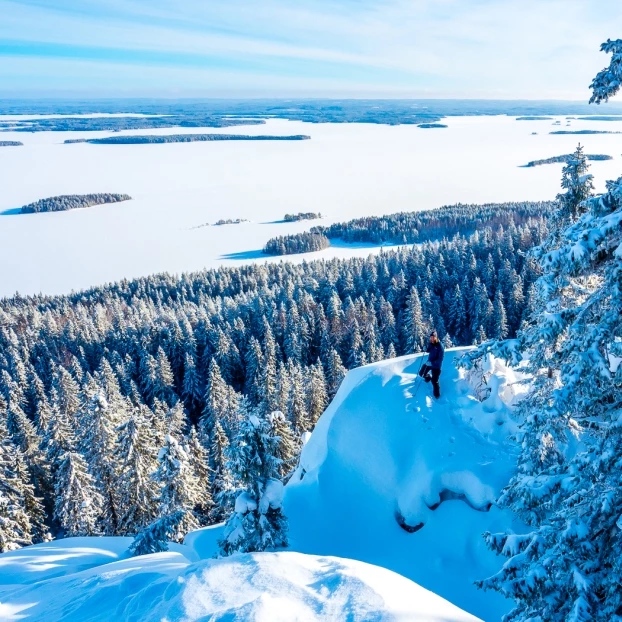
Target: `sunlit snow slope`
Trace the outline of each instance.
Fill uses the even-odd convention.
[[[303,450],[301,465],[286,490],[285,510],[290,522],[292,548],[298,551],[359,559],[394,570],[485,620],[498,620],[511,604],[496,593],[478,591],[472,582],[488,576],[500,567],[502,560],[486,549],[481,533],[511,527],[511,518],[492,504],[509,477],[515,462],[516,448],[506,440],[513,427],[506,403],[514,397],[514,375],[496,361],[490,383],[495,389],[489,399],[480,404],[473,396],[472,389],[453,364],[461,350],[447,351],[440,381],[442,396],[438,402],[431,395],[431,387],[416,376],[422,357],[409,356],[378,363],[351,371]]]
[[[128,538],[72,538],[42,545],[38,545],[0,556],[0,620],[34,620],[80,622],[114,620],[120,622],[207,620],[211,621],[286,622],[348,622],[476,622],[476,618],[409,580],[385,569],[356,561],[306,555],[290,552],[237,555],[223,559],[196,560],[196,552],[189,546],[173,545],[169,552],[127,559]],[[202,537],[210,539],[209,530],[202,530]]]

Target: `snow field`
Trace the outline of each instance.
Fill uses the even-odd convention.
[[[0,150],[0,263],[7,267],[0,282],[0,296],[43,292],[52,294],[165,271],[173,273],[266,260],[261,251],[268,238],[307,230],[317,222],[279,223],[285,213],[310,211],[326,213],[326,224],[362,216],[436,208],[444,204],[554,199],[559,190],[561,163],[521,169],[527,161],[572,152],[580,140],[587,152],[613,155],[615,160],[591,163],[597,189],[603,189],[605,179],[617,177],[617,135],[549,135],[552,121],[517,121],[512,117],[492,117],[449,117],[447,129],[425,130],[412,126],[386,126],[370,124],[313,124],[272,119],[264,125],[227,128],[171,128],[163,130],[131,130],[121,134],[157,134],[215,132],[254,134],[309,134],[312,140],[133,145],[61,144],[67,139],[106,137],[111,132],[4,132],[2,139],[24,141],[24,147]],[[133,201],[61,213],[24,215],[15,213],[23,204],[54,195],[96,192],[129,193]],[[326,250],[287,258],[296,261],[325,257],[366,256],[377,247],[336,245]],[[572,129],[612,129],[613,123],[573,120]],[[235,225],[197,227],[224,218],[245,218],[252,222]]]
[[[31,569],[36,569],[40,580],[23,585],[0,588],[0,620],[34,620],[83,622],[116,620],[133,621],[247,620],[257,622],[306,622],[348,620],[353,622],[384,621],[469,622],[478,620],[436,595],[391,571],[359,562],[331,557],[319,557],[290,552],[235,555],[228,558],[196,561],[196,552],[189,546],[171,546],[172,551],[125,559],[119,549],[128,544],[129,538],[72,538],[62,541],[29,547]],[[55,575],[46,575],[46,560],[66,560],[57,566]],[[2,556],[11,560],[18,570],[20,563],[11,552]]]

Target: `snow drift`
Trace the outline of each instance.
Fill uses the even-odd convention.
[[[515,398],[514,373],[494,360],[489,382],[490,396],[483,403],[477,400],[463,373],[453,366],[460,349],[447,351],[440,381],[442,396],[438,402],[431,395],[431,388],[417,376],[422,356],[407,356],[351,370],[303,450],[299,467],[286,489],[284,510],[289,519],[291,547],[299,551],[358,559],[396,571],[485,620],[498,620],[512,605],[498,594],[478,591],[473,582],[497,571],[503,561],[486,549],[481,533],[511,528],[511,516],[495,507],[494,498],[508,481],[515,464],[516,449],[507,439],[514,427],[507,404]]]
[[[0,619],[5,620],[121,621],[241,620],[257,622],[305,622],[347,620],[354,622],[381,621],[471,622],[477,619],[407,579],[385,569],[350,560],[305,555],[291,552],[236,555],[228,558],[193,561],[197,553],[189,546],[173,546],[169,552],[129,558],[122,551],[129,543],[129,538],[72,538],[32,547],[0,556]],[[6,586],[7,581],[21,581],[23,586]]]

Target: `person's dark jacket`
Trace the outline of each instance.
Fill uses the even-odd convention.
[[[444,350],[442,344],[438,340],[435,344],[429,343],[427,349],[428,355],[428,360],[427,364],[433,369],[441,369],[443,359],[444,355]]]

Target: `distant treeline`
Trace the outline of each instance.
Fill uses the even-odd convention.
[[[567,134],[618,134],[622,133],[622,132],[618,131],[594,130],[583,129],[585,130],[563,130],[551,131],[550,134],[562,135]]]
[[[23,146],[23,143],[19,141],[0,141],[0,147],[17,146]]]
[[[417,126],[420,128],[426,129],[441,128],[447,128],[448,126],[444,124],[440,123],[422,123]]]
[[[190,113],[164,116],[118,117],[91,117],[85,118],[75,117],[30,119],[13,121],[12,131],[30,132],[51,131],[111,131],[156,129],[176,127],[209,127],[218,128],[245,125],[256,125],[266,123],[261,119],[255,119],[245,120],[219,117],[208,114],[194,114]]]
[[[402,212],[378,217],[372,216],[334,224],[327,227],[319,226],[314,227],[309,231],[325,235],[328,239],[341,239],[347,242],[358,242],[408,244],[451,237],[458,233],[464,235],[488,227],[495,229],[513,224],[517,226],[535,217],[545,217],[554,211],[555,202],[516,202],[511,203],[474,205],[460,204],[430,210],[415,212]]]
[[[263,252],[270,255],[284,255],[311,252],[322,250],[329,247],[330,243],[328,239],[325,235],[318,233],[305,232],[297,234],[277,237],[269,240],[264,247]]]
[[[522,167],[533,167],[553,163],[565,163],[569,161],[573,156],[573,154],[566,154],[545,159],[530,161]],[[589,160],[596,161],[613,160],[612,156],[607,155],[603,154],[589,154],[585,156]]]
[[[96,205],[120,202],[132,199],[128,194],[98,193],[97,194],[75,195],[62,195],[46,198],[24,206],[20,209],[22,213],[55,212],[88,207]]]
[[[305,220],[321,219],[323,214],[319,213],[309,212],[302,212],[294,214],[285,214],[284,219],[283,217],[284,222],[293,222]]]
[[[596,116],[578,117],[579,120],[598,121],[622,121],[622,115],[618,116],[602,116],[594,115]]]
[[[551,120],[554,118],[547,116],[522,116],[515,119],[518,121],[524,121],[543,120]]]
[[[72,139],[64,141],[65,144],[79,143],[102,144],[139,144],[162,143],[179,143],[192,142],[215,141],[243,140],[247,141],[258,140],[306,140],[311,138],[307,135],[291,135],[285,136],[263,135],[219,134],[178,134],[174,135],[143,135],[139,136],[129,135],[115,136],[93,139]]]
[[[18,125],[21,131],[79,131],[140,129],[174,127],[222,127],[263,123],[265,119],[284,119],[316,123],[373,123],[389,125],[435,123],[448,116],[466,116],[505,115],[513,117],[533,117],[561,115],[590,115],[594,111],[587,103],[577,102],[489,100],[371,99],[320,99],[186,100],[123,99],[70,101],[64,100],[5,100],[0,100],[0,115],[80,115],[98,113],[114,114],[119,116],[28,119],[11,121],[11,125]],[[622,112],[622,106],[610,102],[607,109],[611,115]],[[137,113],[151,115],[136,117],[120,116]]]

